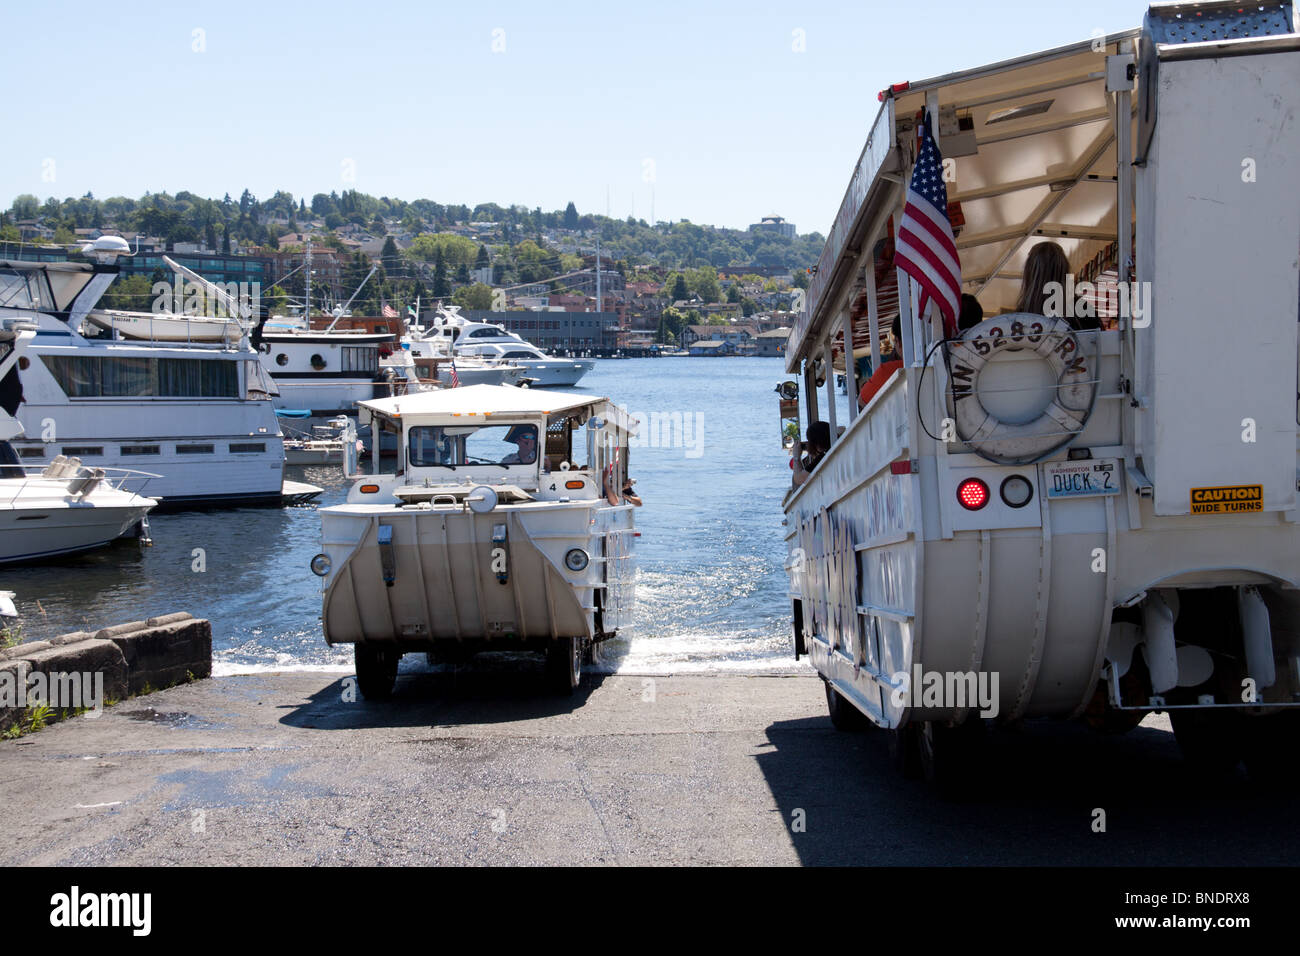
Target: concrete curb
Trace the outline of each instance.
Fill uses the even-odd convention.
[[[55,686],[60,686],[65,695],[51,702],[47,723],[59,721],[61,709],[70,712],[77,706],[89,706],[91,688],[106,700],[120,700],[136,694],[211,675],[211,622],[180,612],[100,629],[95,632],[75,632],[44,641],[30,642],[0,651],[0,733],[21,722],[34,701],[24,700],[25,706],[13,706],[17,689],[32,690],[33,681],[45,684],[49,697],[55,697]],[[84,695],[74,700],[68,699],[68,675],[82,675]]]

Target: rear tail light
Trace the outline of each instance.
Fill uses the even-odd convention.
[[[1021,508],[1028,504],[1033,496],[1033,486],[1028,479],[1020,475],[1011,475],[1004,480],[1000,487],[1000,496],[1007,505],[1013,508]]]
[[[990,501],[990,494],[988,484],[977,478],[968,478],[960,483],[957,489],[957,497],[959,502],[965,509],[973,511],[981,509]]]

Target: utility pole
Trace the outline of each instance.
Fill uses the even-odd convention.
[[[308,238],[305,248],[305,258],[304,262],[305,282],[304,317],[306,328],[310,330],[310,315],[311,281],[312,270],[311,266],[312,252],[312,243]]]

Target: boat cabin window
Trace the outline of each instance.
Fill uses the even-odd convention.
[[[235,361],[138,357],[54,356],[42,355],[42,359],[66,395],[73,398],[100,397],[194,397],[239,398],[239,377]]]
[[[409,432],[408,446],[409,464],[414,467],[455,467],[461,465],[496,465],[535,464],[538,452],[538,430],[535,424],[516,424],[510,425],[458,426],[413,426]]]
[[[11,269],[0,270],[0,307],[41,311],[54,309],[53,296],[44,271],[22,271]]]
[[[342,371],[349,372],[377,373],[379,365],[379,351],[377,346],[342,346]]]

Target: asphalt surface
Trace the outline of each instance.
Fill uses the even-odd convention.
[[[1297,800],[1260,791],[1241,774],[1210,787],[1185,770],[1165,719],[1157,717],[1124,737],[1102,737],[1076,725],[1032,723],[988,737],[980,795],[966,803],[947,802],[922,781],[905,780],[893,769],[883,733],[842,734],[831,728],[817,677],[585,675],[582,690],[570,700],[546,695],[539,673],[404,674],[390,703],[344,702],[343,675],[310,672],[216,678],[119,703],[97,719],[78,718],[0,745],[0,800],[6,819],[0,865],[329,864],[911,864],[1262,865],[1296,862]],[[1105,812],[1105,832],[1094,831],[1097,809]]]

